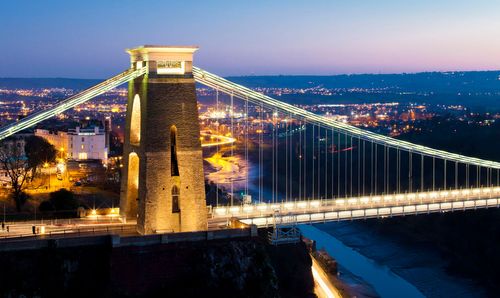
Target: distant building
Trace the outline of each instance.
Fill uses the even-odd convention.
[[[107,141],[108,135],[103,127],[95,126],[84,127],[78,126],[77,127],[63,131],[54,132],[44,129],[35,129],[35,135],[43,138],[56,147],[62,155],[68,159],[77,161],[92,160],[101,160],[105,165],[108,160],[108,143]]]
[[[1,141],[0,146],[0,151],[5,154],[20,157],[24,157],[25,155],[25,150],[26,138],[32,135],[30,134],[18,134],[11,136]]]
[[[104,120],[104,129],[106,134],[105,141],[106,142],[105,144],[106,148],[110,149],[110,135],[112,131],[112,125],[111,118],[110,116],[106,116]]]
[[[55,147],[58,151],[62,151],[66,153],[68,152],[68,133],[63,131],[51,131],[44,129],[35,129],[35,136],[42,137]],[[64,157],[68,157],[65,154]]]

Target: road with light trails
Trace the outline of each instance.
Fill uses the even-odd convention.
[[[65,236],[71,234],[79,234],[83,235],[94,234],[110,234],[115,233],[125,235],[138,234],[135,230],[135,221],[123,222],[118,217],[112,218],[90,218],[76,218],[52,220],[45,220],[14,222],[9,222],[5,224],[5,228],[0,231],[0,240],[5,239],[18,239],[37,236],[42,234],[52,236]],[[34,225],[37,232],[36,236],[33,232],[33,227]]]
[[[211,141],[213,139],[217,141],[204,142],[202,141],[201,146],[202,148],[220,146],[233,144],[237,140],[234,138],[221,135],[217,135],[206,133],[201,132],[200,134],[202,139],[205,137],[210,137]]]
[[[327,275],[319,264],[311,254],[312,264],[311,269],[315,284],[315,294],[320,298],[342,298],[342,296],[338,290],[334,286],[331,282]]]
[[[43,221],[39,220],[35,221],[11,222],[7,223],[4,230],[0,230],[0,240],[26,239],[43,235],[47,236],[62,237],[87,236],[94,235],[117,234],[121,236],[130,236],[139,235],[136,230],[136,221],[132,220],[122,221],[119,217],[111,218],[105,216],[95,217],[90,216],[83,218],[75,218]],[[208,226],[208,230],[218,230],[227,228],[228,220],[223,218],[209,219]],[[37,235],[33,234],[33,225],[38,229]],[[39,230],[43,226],[45,230],[43,233]],[[7,233],[7,226],[9,230]]]

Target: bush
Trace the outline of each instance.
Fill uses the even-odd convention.
[[[16,195],[16,193],[12,193],[11,196],[13,200],[14,200],[16,205],[16,209],[19,211],[21,211],[22,206],[30,199],[30,195],[23,191],[22,191]]]
[[[39,207],[40,211],[57,211],[76,210],[79,206],[78,201],[74,197],[72,192],[65,189],[60,189],[60,190],[50,193],[50,197],[48,201],[42,202]]]
[[[50,201],[51,200],[46,200],[48,201],[43,201],[39,206],[39,210],[43,212],[45,212],[54,211],[54,207]]]

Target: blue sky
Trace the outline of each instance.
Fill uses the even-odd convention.
[[[417,1],[373,0],[255,1],[175,1],[87,0],[83,1],[35,0],[3,1],[0,13],[0,77],[55,77],[106,78],[128,67],[128,57],[123,49],[143,44],[199,45],[200,49],[195,56],[195,64],[222,75],[378,73],[410,72],[440,70],[471,70],[500,69],[500,1],[421,0]]]

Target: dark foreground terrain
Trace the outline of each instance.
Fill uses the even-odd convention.
[[[53,247],[44,249],[4,252],[0,252],[0,262],[2,266],[0,273],[0,296],[5,297],[204,297],[314,297],[311,270],[311,260],[303,243],[277,246],[271,246],[258,237],[236,240],[220,240],[123,247],[113,247],[109,245],[62,248]]]

